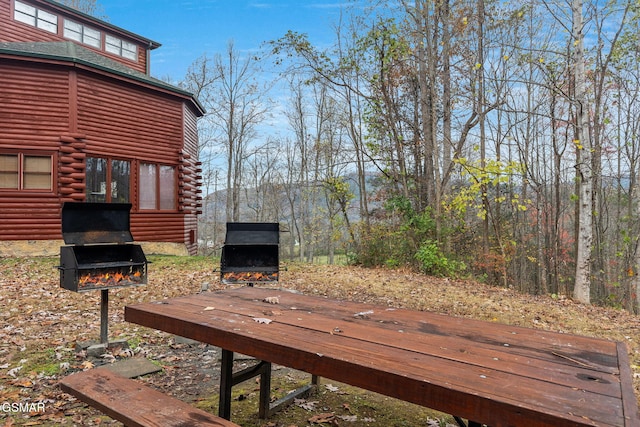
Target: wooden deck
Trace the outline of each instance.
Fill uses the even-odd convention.
[[[424,312],[327,299],[282,290],[247,287],[129,306],[125,307],[125,320],[189,338],[254,357],[435,409],[476,422],[494,426],[640,426],[637,401],[634,394],[627,351],[624,344],[600,339],[556,333]]]

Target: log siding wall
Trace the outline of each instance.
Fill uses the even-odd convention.
[[[198,160],[197,120],[203,113],[193,98],[183,92],[127,79],[120,75],[112,75],[104,70],[70,62],[4,54],[0,59],[0,153],[26,153],[51,155],[53,162],[52,176],[53,184],[52,191],[19,191],[0,189],[0,240],[61,240],[60,211],[64,201],[84,201],[86,186],[86,157],[101,157],[131,161],[130,198],[132,203],[131,230],[136,241],[183,243],[191,255],[197,252],[197,217],[201,209],[201,166]],[[150,163],[175,167],[178,182],[176,190],[176,210],[139,210],[139,163]],[[0,41],[51,41],[35,30],[29,31],[14,25],[12,0],[0,0]],[[34,0],[29,3],[48,3]]]
[[[66,107],[68,88],[68,74],[60,70],[50,69],[45,73],[0,62],[0,148],[4,153],[23,152],[27,148],[34,153],[52,155],[55,166],[60,142],[60,136],[66,132],[69,113]],[[54,191],[23,191],[1,190],[0,195],[0,239],[7,240],[34,239],[60,239],[60,200],[55,188],[57,183],[54,179]],[[52,104],[65,107],[52,109]],[[43,86],[49,90],[43,91]]]
[[[202,212],[202,170],[201,163],[198,159],[198,149],[197,112],[183,104],[184,134],[184,147],[180,157],[181,161],[180,172],[179,189],[178,189],[180,205],[184,213],[184,236],[185,242],[188,242],[188,249],[193,252],[197,251],[197,218]]]
[[[123,157],[131,157],[134,152],[136,159],[145,160],[177,166],[179,152],[182,148],[183,139],[182,128],[182,103],[178,100],[174,100],[127,85],[114,85],[109,81],[91,76],[83,75],[78,77],[78,130],[94,143],[87,153],[95,155]]]

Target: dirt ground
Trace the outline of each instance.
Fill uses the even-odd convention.
[[[60,391],[57,386],[59,378],[73,372],[129,358],[147,358],[160,367],[162,371],[140,378],[151,386],[207,410],[216,412],[219,374],[219,349],[124,322],[123,309],[125,305],[222,288],[219,280],[215,261],[207,258],[150,256],[148,285],[110,290],[109,311],[109,339],[127,340],[129,349],[114,350],[100,357],[92,357],[75,348],[78,342],[98,339],[100,334],[99,291],[77,293],[60,289],[56,258],[0,258],[0,409],[0,426],[26,425],[119,425],[107,417]],[[510,289],[490,287],[473,281],[436,278],[407,271],[339,266],[290,264],[282,271],[279,286],[307,293],[398,307],[405,307],[516,325],[598,337],[625,342],[628,348],[636,395],[640,397],[640,318],[620,310],[580,305],[564,297],[522,295]],[[234,388],[233,420],[243,426],[282,427],[317,425],[334,426],[445,426],[453,423],[451,417],[361,390],[323,380],[316,393],[266,421],[257,419],[257,384],[252,380]],[[307,374],[275,366],[273,385],[274,395],[278,397],[308,381]],[[10,403],[44,403],[44,411],[12,411]],[[254,362],[241,357],[237,362],[238,367]]]

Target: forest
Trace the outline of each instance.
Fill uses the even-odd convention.
[[[537,0],[517,2],[487,0],[403,0],[348,2],[334,28],[332,45],[315,46],[304,33],[290,32],[264,43],[262,52],[252,55],[237,51],[230,40],[226,52],[199,57],[179,84],[196,95],[208,111],[200,123],[200,154],[204,172],[205,207],[199,233],[206,247],[222,243],[225,221],[276,221],[289,232],[282,244],[290,256],[305,260],[320,255],[346,254],[348,261],[360,265],[411,268],[439,276],[470,277],[527,293],[573,297],[577,302],[607,305],[639,312],[639,206],[640,46],[638,1]],[[279,132],[265,131],[265,123],[279,123]]]

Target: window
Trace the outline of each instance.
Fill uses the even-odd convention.
[[[140,179],[140,195],[139,208],[142,210],[176,210],[176,168],[172,166],[151,164],[149,163],[141,163],[139,171]]]
[[[86,201],[91,202],[129,203],[130,199],[130,161],[113,159],[88,157],[86,161]]]
[[[137,46],[134,44],[112,36],[106,34],[105,39],[105,50],[110,53],[118,55],[131,60],[136,61],[137,59]]]
[[[19,189],[19,169],[18,167],[19,163],[19,159],[18,155],[0,155],[0,188],[5,189]]]
[[[41,190],[52,191],[52,156],[48,155],[33,155],[20,153],[18,154],[0,154],[0,190]]]
[[[160,166],[159,183],[160,195],[159,206],[161,210],[171,210],[176,208],[176,183],[175,168],[170,166]]]
[[[55,15],[27,4],[15,0],[14,19],[18,21],[53,33],[57,33],[57,16]]]
[[[77,41],[96,48],[101,48],[101,35],[99,31],[75,22],[65,19],[64,24],[64,37],[73,40]]]

